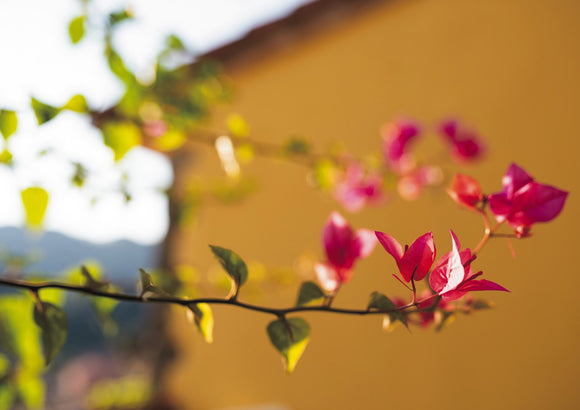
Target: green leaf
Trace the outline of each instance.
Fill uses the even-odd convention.
[[[302,284],[299,290],[296,306],[302,306],[318,302],[322,300],[325,296],[324,292],[320,288],[317,284],[311,281],[307,281]]]
[[[337,171],[335,166],[333,162],[326,159],[324,159],[317,162],[314,168],[312,176],[313,180],[317,187],[323,190],[327,190],[332,188],[335,184],[337,177]]]
[[[30,314],[32,307],[32,300],[26,297],[10,295],[0,297],[0,348],[4,351],[17,358],[22,367],[26,367],[32,371],[39,372],[43,370],[44,366],[42,354],[42,347],[40,341],[40,333],[38,328],[34,323]]]
[[[292,373],[297,363],[304,351],[309,340],[310,326],[304,319],[294,317],[289,319],[282,318],[269,323],[267,327],[267,332],[271,342],[276,349],[282,354],[284,361],[287,374]]]
[[[80,269],[81,274],[84,278],[85,279],[85,283],[84,285],[90,289],[101,290],[105,290],[108,288],[109,284],[108,282],[100,281],[94,278],[93,276],[86,266],[82,265]]]
[[[204,303],[199,303],[197,304],[189,305],[188,307],[193,314],[193,319],[198,329],[204,338],[207,343],[213,343],[213,333],[214,321],[213,314],[211,308],[208,304]]]
[[[122,58],[113,48],[109,46],[106,50],[106,55],[109,67],[112,73],[120,79],[126,86],[134,85],[136,81],[134,74],[127,68]]]
[[[112,149],[115,157],[115,161],[117,161],[124,157],[129,150],[141,143],[141,134],[139,128],[134,124],[127,122],[108,122],[103,128],[104,143]]]
[[[308,154],[311,150],[309,143],[305,140],[301,138],[297,137],[293,137],[284,143],[283,148],[283,152],[288,155],[292,156],[293,155],[304,155]]]
[[[68,110],[79,113],[87,113],[89,110],[88,105],[84,96],[80,94],[77,94],[70,98],[69,101],[61,108]]]
[[[375,291],[370,296],[368,304],[367,309],[376,309],[380,311],[384,311],[398,308],[389,298],[384,295],[380,293]]]
[[[244,261],[234,252],[228,249],[213,245],[209,245],[211,250],[222,266],[235,283],[238,288],[246,282],[247,278],[247,267]]]
[[[154,284],[151,275],[143,269],[139,269],[141,282],[141,297],[146,299],[151,296],[166,296],[168,295],[165,291]]]
[[[46,104],[40,101],[33,97],[31,99],[31,106],[34,112],[37,119],[39,126],[51,120],[59,114],[60,110],[59,108]]]
[[[45,384],[42,375],[43,374],[20,368],[16,375],[15,381],[17,392],[19,398],[27,409],[37,409],[44,408],[45,394]]]
[[[60,307],[47,302],[40,302],[34,305],[33,316],[35,323],[40,327],[44,349],[43,349],[46,365],[50,364],[56,355],[65,343],[67,335],[67,319],[65,311]]]
[[[110,13],[109,18],[109,23],[112,27],[113,26],[126,20],[133,18],[133,14],[132,14],[131,10],[127,9],[116,12]]]
[[[250,130],[248,125],[242,116],[235,113],[233,113],[227,116],[226,121],[227,127],[230,134],[236,137],[246,137],[250,134]]]
[[[16,132],[18,125],[18,119],[17,115],[15,111],[2,109],[0,112],[0,132],[6,141],[12,135]]]
[[[73,44],[76,44],[81,41],[84,36],[85,32],[85,26],[86,16],[78,16],[72,20],[69,24],[68,30],[70,39]]]
[[[49,201],[49,194],[43,189],[39,187],[29,187],[21,192],[21,197],[24,208],[27,225],[32,228],[36,229],[41,227]]]
[[[490,309],[494,308],[494,303],[490,301],[482,299],[477,299],[473,301],[473,305],[472,305],[474,310],[483,310]]]
[[[402,323],[408,328],[406,317],[401,311],[396,311],[397,307],[389,298],[384,295],[380,293],[375,291],[370,296],[368,304],[367,309],[376,309],[380,311],[386,311],[388,318],[383,322],[386,324],[385,328],[389,328],[394,322],[398,321]]]
[[[14,388],[6,381],[0,383],[0,410],[7,410],[12,409],[14,404],[15,396]]]

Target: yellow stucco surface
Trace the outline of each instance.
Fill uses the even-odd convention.
[[[403,114],[430,125],[449,115],[457,115],[479,130],[490,148],[486,160],[463,171],[479,179],[486,192],[499,190],[502,175],[513,160],[541,181],[572,191],[562,215],[553,223],[535,226],[533,238],[514,242],[517,258],[513,259],[504,240],[492,240],[474,266],[511,290],[511,294],[489,293],[484,296],[497,303],[496,309],[460,317],[442,333],[418,329],[383,333],[379,317],[349,317],[319,313],[303,315],[312,326],[311,341],[293,376],[285,376],[278,356],[267,339],[265,328],[271,317],[225,306],[214,308],[215,324],[214,343],[207,346],[181,313],[172,316],[172,331],[181,354],[166,379],[170,390],[184,409],[220,409],[235,406],[264,409],[571,409],[580,407],[580,316],[579,302],[580,276],[576,258],[579,211],[576,196],[580,189],[578,168],[580,89],[580,3],[576,1],[505,1],[420,0],[387,2],[352,20],[268,57],[229,73],[238,88],[234,109],[246,118],[256,139],[280,143],[294,133],[310,138],[318,151],[324,151],[331,141],[342,141],[356,156],[380,149],[379,126]],[[185,228],[173,258],[205,269],[215,263],[206,245],[210,243],[232,248],[247,259],[274,265],[290,265],[307,250],[321,257],[320,233],[326,217],[338,204],[306,185],[304,168],[282,162],[261,159],[244,168],[244,173],[260,177],[260,191],[239,207],[203,209],[197,225]],[[449,228],[453,228],[465,246],[474,246],[483,231],[478,217],[458,208],[442,193],[431,193],[412,203],[395,198],[389,204],[353,215],[343,212],[354,226],[386,231],[407,243],[427,230],[433,230],[440,255],[450,248]],[[368,295],[376,289],[393,296],[406,291],[389,276],[396,269],[391,257],[378,247],[373,255],[359,264],[353,279],[336,298],[336,306],[365,307]],[[261,297],[241,294],[241,298],[272,306],[292,305],[298,283]],[[220,173],[217,160],[211,150],[200,150],[192,169]],[[424,147],[437,146],[435,135],[425,135]]]

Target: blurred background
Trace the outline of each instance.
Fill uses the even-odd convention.
[[[264,330],[271,317],[226,306],[214,306],[214,342],[207,345],[181,309],[167,309],[166,343],[172,345],[133,362],[135,374],[158,360],[165,363],[156,385],[174,408],[193,409],[435,408],[450,409],[574,409],[580,405],[577,292],[580,282],[575,268],[574,239],[578,227],[576,138],[580,88],[580,24],[580,5],[574,1],[463,2],[458,0],[360,1],[318,0],[254,20],[239,33],[204,48],[185,32],[177,32],[198,60],[219,59],[226,81],[233,89],[233,97],[215,109],[203,127],[225,133],[232,112],[243,116],[253,139],[280,145],[295,135],[307,139],[315,152],[332,152],[337,141],[358,159],[382,149],[380,126],[400,117],[413,118],[423,126],[423,137],[416,148],[424,158],[438,157],[441,144],[436,132],[439,121],[454,116],[478,132],[487,147],[484,160],[461,165],[441,163],[447,179],[457,170],[477,178],[486,193],[499,191],[503,173],[515,161],[539,181],[572,192],[561,216],[549,224],[534,226],[532,238],[512,241],[516,258],[504,239],[492,239],[473,265],[512,292],[485,294],[497,308],[459,317],[441,332],[416,328],[383,332],[379,317],[356,317],[315,313],[304,315],[312,327],[310,342],[293,375],[286,376]],[[320,237],[325,220],[333,210],[339,210],[354,227],[384,231],[406,243],[432,229],[439,255],[450,249],[449,228],[455,231],[465,247],[476,245],[484,230],[480,217],[457,207],[441,189],[426,190],[415,202],[393,194],[384,206],[366,207],[356,215],[346,212],[331,196],[309,186],[309,170],[291,162],[257,156],[241,170],[251,194],[234,203],[206,203],[176,225],[166,196],[149,193],[171,189],[174,197],[184,198],[209,181],[222,181],[225,175],[214,147],[191,143],[170,154],[129,152],[119,163],[108,150],[92,174],[105,175],[86,184],[83,199],[102,192],[107,183],[122,187],[124,173],[137,176],[157,165],[140,184],[128,187],[133,200],[124,206],[124,191],[115,189],[110,221],[94,225],[114,226],[119,215],[136,215],[134,226],[151,226],[150,231],[135,231],[127,221],[122,231],[91,240],[102,243],[112,239],[134,239],[146,247],[123,278],[128,278],[145,265],[187,270],[196,295],[223,296],[220,272],[206,245],[215,244],[236,250],[248,262],[255,281],[240,293],[241,299],[267,306],[292,306],[300,281],[314,279],[311,263],[324,258]],[[396,267],[391,257],[378,247],[371,257],[360,262],[350,283],[342,288],[334,306],[365,308],[370,292],[378,290],[390,296],[406,292],[391,276]],[[131,55],[131,45],[148,50],[146,36],[119,33],[117,48],[133,71],[146,73],[147,62]],[[124,93],[112,79],[110,98],[91,93],[80,79],[70,91],[86,93],[89,105],[105,110]],[[19,224],[19,189],[35,181],[33,177],[5,177],[20,181],[1,210],[14,216],[4,224]],[[2,105],[23,109],[32,90],[7,88],[4,81],[1,89]],[[161,32],[195,14],[184,1],[162,5],[170,17]],[[217,27],[233,25],[219,14],[190,25],[192,30],[214,22]],[[157,341],[135,334],[125,346],[125,352]],[[57,25],[61,31],[80,10],[72,7]],[[4,55],[21,56],[47,47],[16,48]],[[49,103],[60,104],[67,98],[34,93]],[[122,282],[117,267],[104,268],[113,282]],[[138,308],[135,314],[147,323],[150,311]],[[142,14],[141,32],[153,31],[146,17]],[[76,48],[92,55],[88,41]],[[143,211],[127,209],[142,200]],[[85,357],[83,371],[96,365]],[[49,207],[45,228],[52,224]],[[134,14],[139,17],[140,4],[134,4]],[[19,67],[15,58],[6,67]],[[67,134],[66,146],[76,138]],[[13,243],[14,232],[3,243]],[[79,222],[95,218],[78,216]],[[98,59],[103,50],[93,50]]]

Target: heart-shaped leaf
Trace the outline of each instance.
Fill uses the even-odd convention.
[[[227,273],[232,279],[236,286],[236,290],[246,282],[248,273],[246,263],[235,253],[228,249],[213,245],[209,245],[211,250]]]
[[[65,343],[67,335],[67,319],[65,311],[60,307],[50,303],[40,301],[34,305],[33,316],[35,323],[40,327],[43,346],[43,352],[45,359],[46,365],[50,364],[56,355]]]
[[[317,284],[311,281],[307,281],[302,284],[299,290],[297,299],[296,306],[302,306],[317,302],[322,300],[325,296],[324,292],[320,288]]]
[[[294,317],[289,319],[284,318],[275,320],[269,323],[267,327],[267,332],[271,342],[276,349],[281,353],[284,359],[286,371],[288,374],[292,373],[297,363],[304,351],[309,340],[310,326],[304,319]]]
[[[204,303],[199,303],[197,304],[193,304],[188,306],[193,314],[193,319],[198,329],[204,338],[207,343],[213,343],[213,333],[214,321],[213,314],[211,308],[208,304]]]

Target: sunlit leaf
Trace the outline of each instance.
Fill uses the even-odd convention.
[[[85,26],[86,16],[79,16],[71,20],[69,24],[68,30],[70,39],[73,44],[80,42],[84,36],[85,32]]]
[[[84,113],[88,112],[88,105],[86,100],[84,96],[80,94],[77,94],[70,98],[69,101],[61,108],[68,110],[79,113]]]
[[[299,290],[296,306],[302,306],[310,304],[319,302],[325,297],[324,293],[317,284],[311,281],[307,281],[302,284]]]
[[[0,410],[9,410],[13,408],[15,397],[14,387],[9,384],[11,383],[5,382],[0,382]]]
[[[154,147],[161,151],[172,151],[177,149],[181,147],[186,141],[186,137],[184,133],[180,131],[176,130],[170,130],[161,136],[153,140]]]
[[[236,145],[236,157],[240,163],[246,164],[251,162],[253,159],[255,155],[255,150],[252,144],[250,143],[245,143],[241,144]]]
[[[87,175],[87,169],[80,163],[76,162],[72,164],[74,165],[75,171],[72,178],[72,183],[79,188],[83,186],[85,182]]]
[[[39,302],[34,305],[33,316],[35,322],[41,330],[41,334],[43,343],[43,351],[46,364],[49,365],[65,343],[67,335],[67,319],[66,314],[62,308],[47,302]]]
[[[29,311],[32,309],[32,299],[23,297],[10,295],[0,297],[0,346],[2,350],[17,358],[21,365],[34,371],[41,371],[44,367],[44,363],[42,353],[42,346],[40,340],[40,331],[33,321]]]
[[[60,110],[59,108],[46,104],[40,101],[33,97],[31,99],[31,106],[34,112],[37,119],[38,124],[41,125],[51,120],[59,114]]]
[[[271,342],[276,349],[282,354],[287,372],[288,374],[292,373],[297,363],[304,351],[309,340],[310,326],[304,319],[294,317],[289,319],[284,318],[275,320],[269,323],[267,327],[267,332]]]
[[[21,400],[27,409],[39,409],[45,407],[43,406],[45,399],[45,385],[42,374],[30,371],[29,369],[20,368],[16,375],[15,382],[18,395]]]
[[[49,200],[49,194],[43,189],[39,187],[29,187],[21,192],[21,197],[24,208],[27,225],[32,228],[40,228],[42,224]]]
[[[127,85],[132,85],[136,82],[135,77],[131,71],[129,71],[120,55],[114,50],[110,46],[106,50],[106,55],[108,64],[111,71],[114,75],[118,77],[121,81]]]
[[[213,343],[213,333],[214,321],[213,314],[211,308],[208,304],[204,303],[199,303],[197,304],[193,304],[188,306],[191,311],[193,315],[193,319],[198,329],[204,338],[207,343]]]
[[[93,384],[85,399],[85,405],[81,408],[92,409],[140,409],[147,408],[152,395],[156,386],[152,386],[151,377],[143,374],[137,375],[130,375],[119,378],[110,378],[102,379]]]
[[[318,188],[323,189],[328,189],[332,188],[335,184],[337,177],[337,171],[335,165],[329,160],[319,160],[316,164],[312,174],[314,183]]]
[[[226,117],[226,122],[229,133],[233,136],[238,137],[247,137],[250,132],[249,126],[241,115],[234,113],[231,114]]]
[[[133,18],[133,14],[131,10],[129,9],[125,9],[120,11],[110,13],[109,18],[109,22],[111,26],[113,26],[117,24],[127,20]]]
[[[4,138],[4,139],[8,139],[10,136],[16,132],[18,125],[18,119],[17,115],[14,111],[2,109],[0,112],[0,132]]]
[[[85,281],[84,285],[90,289],[100,290],[104,290],[108,288],[109,284],[108,282],[100,281],[96,279],[86,266],[82,265],[80,269],[81,275],[84,277]]]
[[[124,157],[129,150],[141,143],[141,134],[139,128],[134,124],[127,122],[108,122],[103,128],[104,143],[112,149],[114,153],[116,162],[117,161]]]
[[[12,165],[13,156],[11,152],[8,150],[6,146],[4,148],[0,154],[0,163],[7,165]]]
[[[213,245],[209,245],[211,250],[222,266],[235,283],[238,288],[246,282],[247,278],[247,267],[244,261],[234,252],[228,249]]]

